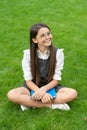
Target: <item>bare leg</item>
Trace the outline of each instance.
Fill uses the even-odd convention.
[[[41,102],[42,101],[35,101],[31,99],[30,93],[28,89],[23,87],[19,87],[21,88],[17,88],[12,90],[8,92],[7,96],[10,101],[11,99],[11,101],[21,105],[32,107],[42,108],[43,107],[47,107],[51,108],[52,106],[52,104],[59,104],[66,103],[73,100],[77,97],[77,93],[74,89],[68,88],[61,88],[57,93],[57,97],[52,101],[53,102],[48,104],[47,102],[46,104]]]
[[[42,108],[43,107],[51,107],[51,104],[44,104],[40,101],[35,101],[31,99],[30,93],[28,89],[23,87],[19,87],[21,88],[17,88],[9,91],[7,95],[8,99],[11,100],[11,101],[21,105],[32,107]]]
[[[57,96],[54,100],[53,102],[56,104],[65,103],[69,102],[73,100],[77,97],[77,93],[74,89],[70,88],[63,87],[65,88],[61,88],[57,93]]]

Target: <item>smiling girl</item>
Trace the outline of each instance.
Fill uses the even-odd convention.
[[[46,25],[42,23],[38,23],[33,25],[32,26],[30,29],[30,48],[26,50],[24,50],[24,54],[22,62],[22,67],[24,75],[24,85],[20,87],[10,90],[7,95],[8,99],[15,103],[20,104],[21,108],[23,111],[27,109],[29,108],[27,107],[32,107],[39,108],[48,107],[52,109],[66,110],[70,110],[70,108],[68,104],[67,103],[73,100],[77,97],[77,93],[76,90],[73,89],[68,87],[64,87],[59,84],[59,82],[61,79],[61,73],[63,68],[64,62],[64,56],[63,49],[56,48],[53,46],[52,39],[52,34],[50,28]],[[48,92],[53,89],[54,89],[56,94],[56,96],[55,98]],[[30,95],[33,90],[34,94]]]

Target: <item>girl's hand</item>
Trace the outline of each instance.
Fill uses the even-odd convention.
[[[35,91],[36,92],[32,95],[32,99],[35,100],[41,100],[43,96],[45,93],[45,91],[43,87],[42,86],[39,90]]]
[[[45,93],[41,100],[43,104],[44,103],[51,103],[53,98],[50,94],[46,93]]]

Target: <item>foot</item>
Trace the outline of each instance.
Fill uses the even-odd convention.
[[[62,104],[52,104],[52,109],[53,109],[66,110],[66,111],[70,110],[70,108],[68,104],[64,103]]]
[[[28,110],[28,108],[36,109],[34,108],[36,107],[28,107],[21,105],[20,106],[22,111]]]
[[[21,105],[20,106],[22,111],[24,111],[28,109],[28,107]]]

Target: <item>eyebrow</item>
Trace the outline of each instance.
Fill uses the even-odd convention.
[[[52,32],[50,31],[46,32],[48,33],[43,33],[39,35],[41,36]]]

